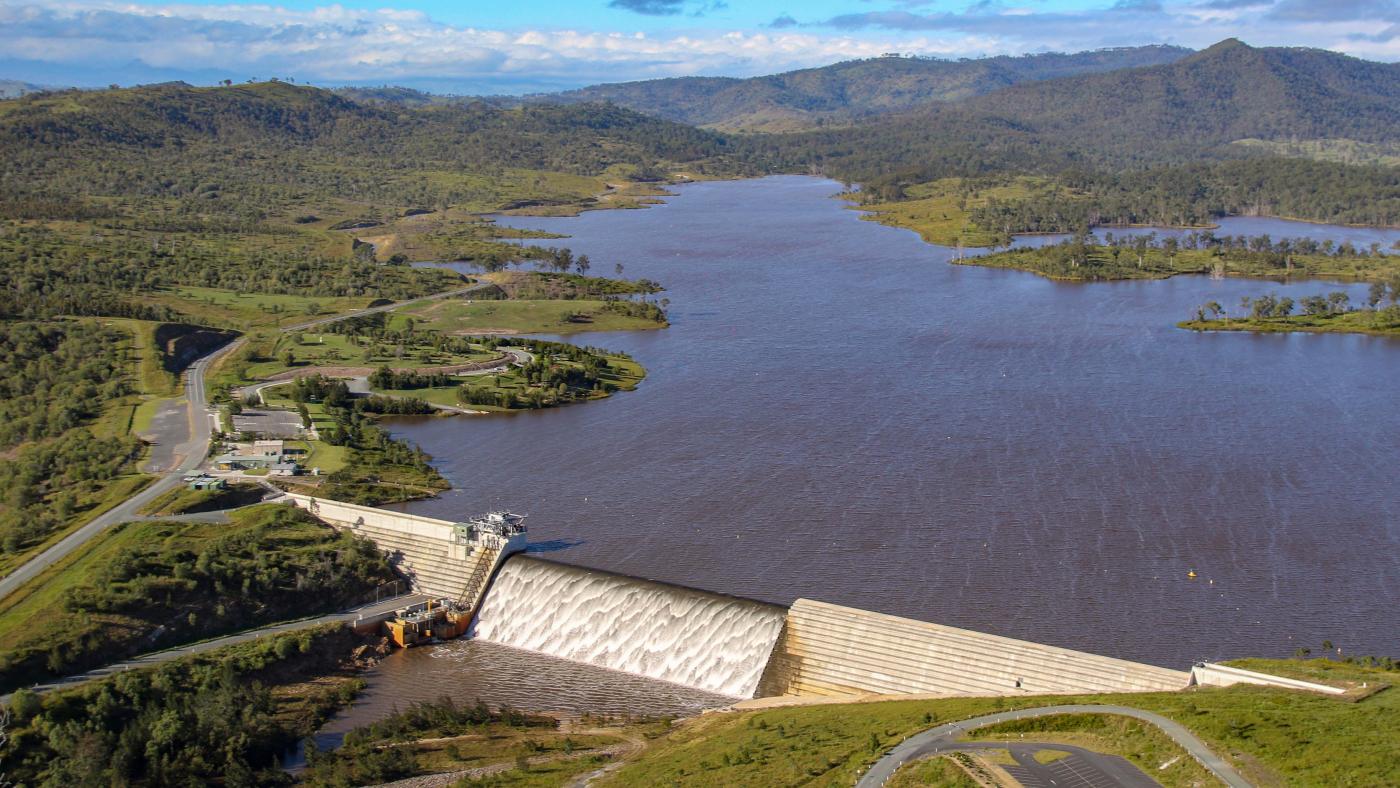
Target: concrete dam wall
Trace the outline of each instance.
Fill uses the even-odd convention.
[[[473,637],[567,659],[655,678],[738,698],[752,698],[787,615],[783,607],[516,555],[501,567],[478,613],[472,632]]]
[[[471,522],[458,523],[292,494],[288,499],[327,522],[374,541],[417,592],[459,600],[477,612],[469,634],[496,643],[684,685],[735,698],[926,693],[979,696],[1058,693],[1100,693],[1179,690],[1191,683],[1190,673],[804,599],[788,608],[621,575],[509,554],[525,547],[524,532],[505,540],[481,533]]]
[[[999,695],[1065,693],[1100,693],[1177,690],[1187,687],[1191,674],[1097,655],[809,600],[800,598],[790,609],[786,624],[758,691],[760,696],[934,693],[956,695]]]

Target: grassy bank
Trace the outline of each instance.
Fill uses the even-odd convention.
[[[346,607],[380,584],[395,579],[391,569],[375,549],[288,507],[269,505],[235,512],[231,524],[148,522],[127,523],[102,534],[91,546],[0,601],[0,689],[10,689],[40,680],[92,668],[127,656],[277,621]]]
[[[1312,786],[1400,784],[1400,763],[1394,756],[1394,732],[1400,723],[1400,693],[1388,689],[1359,701],[1269,688],[1240,686],[1228,688],[1200,688],[1184,692],[1089,696],[1047,696],[1020,698],[965,698],[791,707],[741,713],[707,715],[683,723],[638,758],[602,781],[601,785],[851,785],[859,771],[907,736],[936,724],[1003,710],[1069,703],[1115,703],[1164,714],[1188,727],[1257,784]],[[1325,672],[1331,679],[1385,683],[1400,677],[1395,671],[1334,663],[1255,660],[1245,666],[1258,670]],[[1090,732],[1153,761],[1166,752],[1111,724]],[[1180,761],[1164,770],[1152,762],[1154,778],[1165,779],[1188,769]]]
[[[1018,177],[1001,184],[973,184],[959,178],[950,178],[904,187],[901,200],[860,202],[856,207],[867,213],[863,218],[886,225],[915,231],[928,243],[952,247],[984,247],[1003,242],[1008,235],[995,229],[978,226],[970,217],[971,210],[985,205],[991,200],[1009,200],[1024,199],[1045,186],[1034,178]]]
[[[253,484],[235,484],[223,489],[206,489],[198,490],[179,487],[169,491],[142,507],[140,514],[152,516],[169,516],[231,509],[257,503],[267,491],[260,486]]]
[[[628,313],[630,302],[610,302],[599,300],[527,300],[513,301],[451,299],[420,304],[403,310],[402,315],[412,317],[422,329],[452,334],[568,334],[581,332],[639,330],[663,328],[667,325],[663,317]]]

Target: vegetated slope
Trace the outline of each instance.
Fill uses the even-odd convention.
[[[1377,143],[1400,139],[1400,64],[1373,63],[1322,50],[1254,48],[1231,39],[1175,63],[1014,85],[991,94],[880,119],[859,128],[755,138],[748,141],[771,155],[778,166],[815,159],[832,171],[858,179],[899,169],[917,169],[926,162],[961,167],[967,175],[1013,165],[1054,169],[1090,166],[1124,167],[1248,155],[1247,148],[1227,144],[1245,138],[1264,139],[1348,138]]]
[[[816,169],[861,186],[872,200],[902,200],[905,186],[951,176],[1004,178],[1013,172],[1047,175],[1055,185],[1028,211],[1018,205],[993,207],[999,220],[983,226],[1006,232],[1056,229],[1107,221],[1199,222],[1222,213],[1254,213],[1333,221],[1400,224],[1400,179],[1395,168],[1266,157],[1271,149],[1231,144],[1240,139],[1353,139],[1378,146],[1400,140],[1400,65],[1374,63],[1320,50],[1253,48],[1232,39],[1175,63],[1016,85],[988,95],[879,119],[857,128],[745,137],[750,156],[777,170]]]
[[[725,141],[716,135],[613,107],[589,105],[500,109],[477,102],[420,109],[358,103],[325,90],[271,82],[227,87],[196,88],[178,83],[124,90],[66,92],[26,97],[0,105],[0,181],[11,200],[18,194],[197,196],[206,213],[221,206],[221,200],[247,198],[248,207],[261,206],[280,189],[367,193],[400,186],[392,175],[405,170],[447,169],[492,175],[512,167],[594,175],[617,163],[695,162],[725,153]],[[419,184],[403,197],[409,203],[430,185]]]
[[[1232,38],[1174,63],[1102,74],[1094,74],[1016,86],[966,103],[963,110],[1026,128],[1047,139],[1062,139],[1078,148],[1161,149],[1155,153],[1187,155],[1206,147],[1248,138],[1268,140],[1343,138],[1376,143],[1400,139],[1400,64],[1370,62],[1323,50],[1286,48],[1253,48]]]
[[[1172,62],[1190,53],[1188,49],[1166,46],[1146,46],[1065,54],[1057,53],[958,60],[888,57],[841,62],[828,66],[746,79],[690,77],[598,85],[566,92],[528,98],[530,102],[568,103],[605,101],[654,116],[698,126],[745,131],[788,131],[851,123],[861,119],[915,108],[931,102],[948,102],[986,94],[1017,83]]]

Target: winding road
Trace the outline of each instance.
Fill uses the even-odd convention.
[[[490,282],[478,282],[470,286],[433,294],[414,299],[396,302],[347,313],[317,319],[281,328],[283,332],[301,331],[315,327],[357,317],[391,311],[407,306],[423,302],[467,294],[474,291],[492,286]]]
[[[86,523],[0,579],[0,598],[8,595],[81,547],[108,528],[120,523],[139,519],[138,510],[161,495],[183,483],[183,478],[202,464],[207,456],[212,432],[211,416],[205,399],[204,374],[214,361],[243,344],[241,339],[227,344],[194,361],[184,374],[184,390],[189,421],[189,440],[175,449],[176,460],[170,470],[136,494]]]
[[[1211,751],[1206,744],[1180,724],[1161,715],[1125,706],[1109,705],[1075,704],[1043,707],[996,713],[938,726],[911,736],[875,763],[857,782],[857,788],[881,788],[901,766],[918,758],[942,753],[990,747],[1007,748],[1007,743],[978,743],[957,741],[957,737],[974,729],[1005,722],[1063,714],[1108,714],[1132,717],[1158,727],[1220,781],[1231,788],[1251,788],[1251,784],[1223,759]],[[1058,745],[1045,745],[1057,749],[1069,749]]]

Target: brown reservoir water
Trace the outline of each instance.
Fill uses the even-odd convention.
[[[629,351],[650,371],[641,389],[600,402],[517,416],[395,422],[394,432],[428,450],[458,489],[407,509],[450,519],[502,507],[529,514],[532,539],[550,559],[785,604],[806,597],[1179,668],[1199,659],[1285,655],[1330,639],[1351,653],[1400,654],[1400,395],[1400,341],[1365,336],[1198,334],[1173,327],[1207,299],[1236,307],[1241,296],[1275,292],[1293,297],[1346,288],[1359,303],[1364,286],[1179,277],[1164,281],[1066,285],[1025,273],[950,265],[951,250],[925,244],[909,232],[865,222],[832,196],[840,186],[817,178],[783,177],[685,186],[678,196],[648,210],[592,212],[576,218],[511,218],[507,224],[569,234],[558,243],[593,258],[596,271],[656,279],[668,287],[673,326],[664,331],[574,336],[572,341]],[[1400,233],[1243,219],[1227,221],[1222,232],[1394,242]]]

